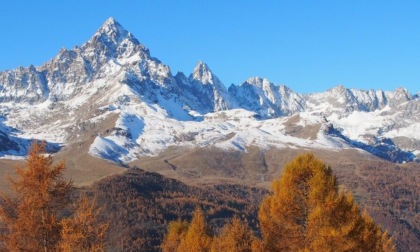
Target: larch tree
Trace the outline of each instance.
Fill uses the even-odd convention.
[[[212,238],[211,234],[210,229],[206,223],[203,211],[198,207],[194,212],[192,220],[184,234],[182,232],[180,239],[178,247],[173,251],[184,252],[208,252],[211,248]]]
[[[165,237],[161,246],[163,252],[172,252],[177,251],[178,248],[180,243],[181,239],[185,239],[185,236],[188,230],[189,225],[187,221],[176,220],[178,221],[173,221],[169,223],[168,227],[168,231]]]
[[[69,201],[69,196],[72,185],[72,181],[67,181],[63,178],[62,174],[65,167],[63,163],[53,165],[53,161],[51,157],[44,154],[45,142],[41,143],[34,143],[30,150],[24,167],[17,167],[15,170],[17,175],[17,179],[10,179],[12,189],[14,197],[3,194],[1,195],[0,218],[4,228],[1,237],[2,243],[6,250],[11,251],[51,251],[56,250],[60,237],[60,225],[59,212]]]
[[[97,208],[95,199],[91,202],[86,195],[82,195],[81,200],[77,203],[75,212],[72,216],[61,221],[62,226],[61,235],[60,249],[65,252],[78,251],[89,251],[94,252],[105,251],[105,243],[106,233],[110,224],[98,221],[98,215],[102,209]]]
[[[338,183],[330,168],[311,154],[305,154],[298,157],[287,165],[279,180],[273,182],[273,194],[265,198],[261,204],[259,214],[262,236],[262,241],[255,242],[254,247],[264,251],[394,251],[394,246],[390,238],[373,221],[366,213],[361,213],[350,193],[345,193],[338,190]]]
[[[235,217],[231,222],[225,225],[220,235],[214,238],[211,249],[212,252],[224,251],[225,252],[251,252],[252,247],[252,243],[254,239],[253,233],[252,233],[247,225],[242,223],[239,218]]]

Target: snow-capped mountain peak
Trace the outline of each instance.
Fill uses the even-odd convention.
[[[124,39],[129,39],[133,42],[137,44],[139,43],[137,39],[134,38],[132,34],[125,29],[112,17],[108,18],[103,24],[97,31],[94,35],[91,40],[100,40],[102,39],[104,43],[108,43],[111,42],[116,45],[120,44]]]
[[[260,88],[269,87],[271,83],[270,82],[268,79],[259,77],[252,77],[248,79],[244,82],[255,86]],[[244,84],[243,82],[242,86]]]
[[[279,86],[272,83],[267,79],[257,77],[253,77],[238,86],[232,85],[229,89],[230,94],[238,105],[249,110],[256,111],[258,115],[264,118],[269,118],[290,115],[300,111],[303,111],[305,107],[305,101],[300,95],[294,92],[283,85]]]
[[[198,81],[205,85],[210,84],[214,84],[214,76],[208,65],[200,60],[195,67],[190,77],[190,79]]]
[[[128,33],[127,32],[113,17],[109,17],[98,30],[98,31],[100,34],[102,30],[103,31],[108,34],[112,34],[111,33],[120,31],[124,33]]]
[[[148,50],[113,18],[109,18],[94,34],[91,39],[81,46],[70,50],[64,48],[52,59],[42,66],[21,68],[0,73],[0,146],[11,146],[11,151],[2,153],[19,153],[24,156],[25,145],[34,138],[64,145],[96,138],[90,154],[114,160],[131,160],[139,156],[155,154],[172,145],[187,146],[212,146],[245,149],[249,144],[265,148],[269,145],[280,147],[287,142],[303,147],[314,146],[321,148],[360,148],[394,161],[414,160],[413,154],[420,155],[420,138],[418,134],[420,115],[420,100],[417,95],[410,95],[406,89],[398,89],[393,92],[349,89],[341,85],[322,93],[300,95],[284,85],[277,85],[264,78],[253,77],[238,85],[231,85],[228,90],[206,63],[199,61],[188,78],[182,73],[173,76],[168,66],[151,56]],[[339,145],[331,144],[338,141]]]
[[[199,61],[190,75],[188,81],[191,87],[191,90],[195,95],[200,97],[200,103],[202,103],[202,107],[207,107],[204,111],[208,112],[224,110],[231,108],[232,106],[229,95],[227,91],[226,87],[210,69],[206,63]]]
[[[106,61],[113,58],[129,58],[138,53],[146,55],[150,57],[148,49],[144,46],[129,32],[112,17],[103,23],[103,24],[95,33],[88,42],[81,47],[81,51],[89,60],[93,60],[99,57],[102,61]]]

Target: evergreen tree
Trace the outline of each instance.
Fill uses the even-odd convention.
[[[68,203],[72,182],[64,180],[62,174],[65,167],[63,163],[53,164],[52,157],[44,155],[44,151],[45,143],[34,143],[29,152],[25,167],[20,167],[16,168],[17,179],[10,179],[12,190],[15,194],[15,198],[5,195],[1,195],[0,219],[5,229],[1,237],[2,242],[6,249],[10,251],[51,251],[56,250],[58,242],[60,239],[60,221],[58,215],[59,211]]]
[[[181,239],[185,239],[185,236],[188,230],[189,225],[188,222],[179,220],[178,221],[174,221],[169,223],[168,230],[161,247],[163,252],[172,252],[177,251],[178,248],[180,243]]]
[[[96,218],[100,210],[95,210],[95,204],[90,204],[86,196],[82,198],[72,218],[61,220],[61,213],[70,201],[70,193],[72,189],[72,181],[63,179],[63,172],[65,167],[63,162],[53,165],[53,158],[44,153],[45,143],[35,143],[31,146],[25,166],[16,168],[16,179],[10,179],[13,195],[0,194],[0,250],[9,251],[56,251],[60,249],[67,251],[104,251],[104,237],[108,224],[101,224]]]
[[[98,215],[100,211],[96,206],[95,200],[91,203],[89,199],[86,195],[83,195],[77,205],[77,209],[71,218],[67,218],[62,220],[61,240],[60,245],[61,250],[66,252],[77,251],[105,251],[105,236],[109,226],[109,223],[101,223],[98,219]]]
[[[214,238],[211,251],[216,252],[220,251],[229,252],[251,252],[252,243],[254,238],[252,233],[249,229],[248,226],[242,223],[239,218],[234,218],[231,222],[226,225],[221,233],[218,237]]]
[[[179,220],[170,223],[169,225],[168,232],[161,247],[164,252],[176,252],[206,252],[210,251],[212,242],[212,238],[210,230],[205,220],[203,212],[199,207],[194,211],[191,223],[183,222]]]
[[[185,235],[181,240],[177,252],[205,252],[210,251],[211,244],[212,240],[210,229],[206,223],[203,211],[198,207],[194,212],[192,220]]]
[[[260,207],[259,216],[263,240],[255,243],[254,247],[264,251],[393,251],[394,247],[390,238],[377,227],[369,216],[360,212],[350,193],[339,192],[337,181],[330,168],[311,154],[305,154],[298,157],[287,165],[280,179],[273,182],[273,194],[265,198]]]

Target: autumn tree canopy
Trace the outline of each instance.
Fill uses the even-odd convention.
[[[201,252],[210,251],[212,239],[210,228],[207,224],[204,215],[203,211],[198,207],[194,212],[193,217],[190,224],[189,223],[188,230],[181,237],[179,245],[177,249],[178,252],[188,251],[189,252]]]
[[[254,236],[252,232],[246,224],[241,222],[241,220],[236,216],[231,222],[225,225],[221,233],[216,237],[213,240],[211,251],[214,252],[222,251],[227,252],[251,252],[253,240],[254,240]]]
[[[69,201],[70,190],[73,182],[63,179],[62,173],[65,168],[64,163],[53,164],[52,158],[43,154],[45,143],[40,144],[33,144],[29,152],[25,167],[17,167],[15,170],[17,175],[17,179],[10,179],[13,196],[1,195],[2,204],[0,208],[0,216],[6,227],[6,233],[1,237],[8,249],[14,251],[51,251],[55,249],[60,239],[60,219],[57,212],[64,207]]]
[[[395,251],[391,238],[377,226],[366,212],[361,212],[350,194],[339,190],[336,177],[332,174],[332,170],[311,154],[304,154],[287,164],[281,177],[273,182],[273,192],[263,200],[260,206],[259,216],[261,232],[261,239],[257,239],[245,224],[236,218],[225,226],[217,237],[210,237],[202,211],[196,211],[191,224],[179,221],[173,222],[169,225],[168,233],[162,246],[163,251],[208,251],[211,238],[211,251],[268,251],[272,252],[281,251]]]
[[[63,252],[82,251],[86,251],[95,252],[104,251],[105,247],[105,237],[110,223],[103,223],[98,220],[98,215],[101,210],[97,208],[95,200],[91,202],[88,197],[84,194],[76,205],[76,210],[72,217],[68,218],[62,220],[62,224],[60,248]]]
[[[168,228],[168,232],[163,242],[161,247],[164,252],[209,252],[211,247],[212,241],[212,236],[210,232],[210,229],[206,222],[203,211],[199,208],[195,208],[197,209],[194,211],[192,219],[190,223],[180,220],[171,222]]]
[[[12,195],[0,194],[0,250],[13,251],[57,251],[61,245],[72,243],[73,249],[78,250],[80,244],[89,244],[101,251],[104,247],[101,239],[94,235],[102,237],[106,229],[96,220],[97,212],[87,199],[82,200],[74,217],[63,218],[61,213],[70,201],[70,195],[72,187],[72,181],[63,178],[63,173],[65,166],[63,162],[54,165],[52,157],[44,153],[45,143],[33,143],[29,152],[25,166],[16,168],[16,179],[10,179]],[[84,235],[76,241],[71,239],[75,233]],[[64,225],[65,229],[61,230]]]
[[[284,171],[279,180],[273,181],[273,194],[265,198],[260,207],[259,217],[261,226],[262,239],[259,243],[260,250],[265,251],[393,251],[394,247],[391,240],[373,221],[366,213],[361,213],[350,193],[345,193],[339,190],[336,177],[332,174],[332,170],[311,154],[305,154],[298,157],[286,165]]]
[[[177,251],[181,240],[184,240],[189,227],[189,223],[186,221],[176,220],[178,221],[173,221],[169,223],[168,227],[168,231],[165,237],[161,246],[163,252],[173,252]]]

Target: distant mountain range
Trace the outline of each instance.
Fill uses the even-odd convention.
[[[278,85],[259,77],[250,78],[239,85],[232,85],[227,89],[206,64],[200,61],[188,77],[182,73],[172,74],[169,67],[150,55],[149,50],[112,18],[109,18],[87,43],[70,50],[62,49],[57,56],[41,66],[33,66],[0,72],[0,156],[7,158],[23,157],[26,153],[28,144],[32,139],[45,139],[51,151],[59,151],[60,147],[89,142],[89,155],[121,163],[126,163],[145,156],[157,154],[173,146],[190,148],[211,147],[245,151],[251,145],[262,149],[281,148],[323,149],[332,151],[346,149],[357,149],[364,155],[373,155],[394,162],[416,162],[420,156],[420,99],[418,94],[411,94],[401,87],[393,92],[377,90],[356,90],[339,86],[321,93],[300,94],[283,85]]]

